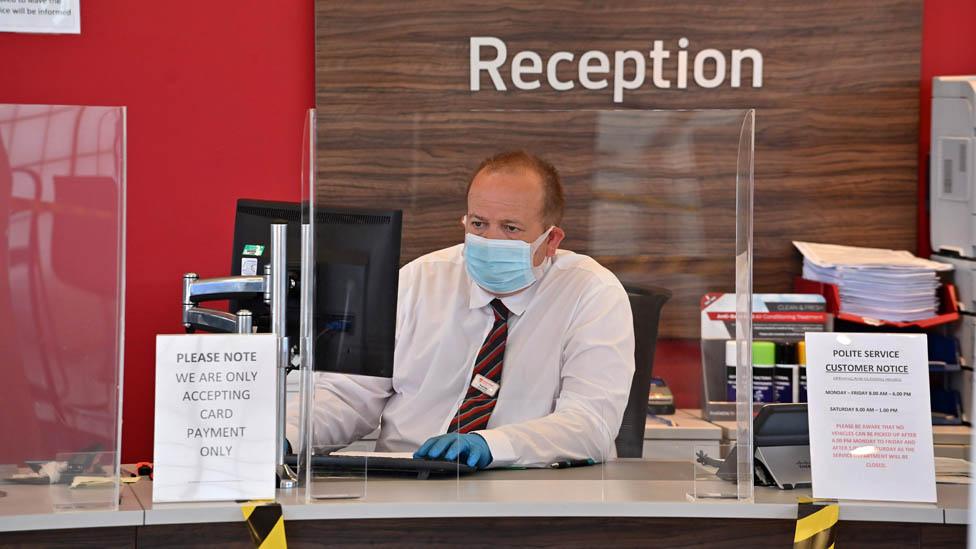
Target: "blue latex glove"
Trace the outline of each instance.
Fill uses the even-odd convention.
[[[429,438],[414,454],[413,458],[441,459],[452,461],[458,460],[474,468],[483,469],[489,465],[493,459],[487,442],[479,435],[475,433],[460,434],[456,433],[449,433]]]

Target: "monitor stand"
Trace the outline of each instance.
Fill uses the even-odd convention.
[[[794,446],[764,446],[755,450],[754,473],[755,484],[762,486],[775,485],[781,489],[790,489],[812,486],[810,463],[810,451],[808,445],[796,445]],[[726,458],[719,466],[717,476],[724,480],[735,482],[737,478],[737,448],[733,447]],[[706,465],[718,465],[719,460],[705,456],[699,456],[698,461]]]

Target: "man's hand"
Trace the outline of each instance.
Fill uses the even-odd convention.
[[[480,435],[473,433],[460,434],[456,433],[449,433],[429,438],[414,454],[414,458],[444,459],[450,461],[459,460],[474,468],[483,469],[489,465],[493,459],[488,444]]]

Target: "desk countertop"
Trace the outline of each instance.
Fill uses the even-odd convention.
[[[373,518],[514,517],[621,517],[795,519],[797,496],[809,496],[809,490],[782,491],[774,488],[755,488],[755,503],[743,503],[733,500],[694,500],[688,496],[694,489],[692,464],[684,462],[620,460],[603,465],[559,470],[492,470],[461,478],[421,480],[376,477],[343,485],[333,483],[327,486],[360,493],[361,497],[342,499],[320,499],[306,504],[304,488],[280,491],[278,497],[287,520],[364,519]],[[52,499],[62,497],[54,493],[67,487],[3,485],[8,496],[0,498],[0,531],[227,522],[242,521],[239,503],[232,502],[152,504],[152,482],[144,480],[122,487],[120,510],[81,510],[70,512],[51,512]],[[967,517],[968,490],[964,485],[939,485],[937,504],[870,502],[841,502],[841,520],[862,521],[965,524]],[[325,490],[321,484],[316,486],[317,494]]]
[[[663,420],[671,421],[671,425],[649,416],[645,424],[645,440],[721,440],[723,436],[723,429],[684,410],[679,409],[673,415],[659,416]]]
[[[288,520],[329,519],[513,516],[588,516],[786,519],[796,518],[796,497],[810,495],[809,488],[790,491],[756,487],[754,503],[740,503],[734,500],[690,500],[694,488],[692,463],[686,462],[624,459],[598,466],[558,470],[490,470],[462,478],[419,480],[374,477],[352,483],[351,490],[362,497],[343,499],[320,499],[306,505],[304,488],[278,492]],[[0,531],[241,521],[240,507],[235,502],[152,504],[152,483],[146,480],[122,487],[118,511],[100,509],[52,512],[53,503],[73,497],[66,486],[1,485],[7,496],[0,498]],[[872,502],[841,502],[841,520],[966,524],[968,516],[968,486],[939,484],[937,504],[919,504]],[[645,439],[652,441],[718,441],[735,437],[735,422],[706,422],[693,410],[679,410],[672,416],[673,426],[648,418]],[[969,427],[936,426],[936,444],[969,444]]]
[[[740,503],[734,500],[691,500],[687,495],[693,491],[691,463],[621,460],[604,466],[559,470],[513,470],[487,471],[459,479],[411,480],[375,478],[345,486],[363,492],[363,497],[351,499],[325,499],[306,504],[302,489],[279,492],[279,498],[286,520],[388,518],[540,516],[589,516],[785,519],[796,519],[796,497],[810,495],[809,490],[782,491],[774,488],[756,488],[755,503]],[[841,502],[841,520],[936,523],[965,521],[968,494],[965,486],[940,485],[938,504],[920,504],[873,502]],[[144,508],[146,524],[168,524],[239,521],[241,516],[239,506],[231,502],[184,504],[152,504],[152,483],[140,482],[131,487]]]
[[[54,502],[67,502],[76,497],[77,493],[64,484],[54,485],[30,485],[2,484],[0,488],[7,495],[0,498],[0,531],[19,531],[53,529],[100,527],[137,526],[144,523],[144,510],[135,494],[126,485],[120,486],[120,502],[118,510],[91,508],[81,508],[59,512],[52,512]]]

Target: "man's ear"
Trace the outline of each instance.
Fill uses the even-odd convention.
[[[546,251],[546,256],[551,257],[555,255],[556,251],[566,235],[560,227],[556,226],[552,228],[549,234],[545,245]]]

